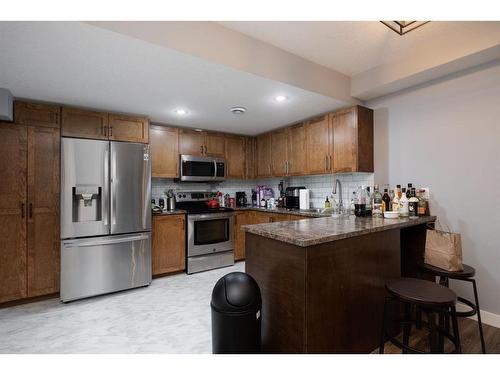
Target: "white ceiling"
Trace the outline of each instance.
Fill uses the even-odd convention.
[[[0,22],[0,87],[8,88],[17,97],[27,98],[119,112],[148,115],[154,122],[254,135],[345,105],[331,98],[200,59],[195,57],[83,23],[71,22]],[[243,117],[230,114],[229,108],[235,105],[245,106],[249,109]],[[187,108],[189,115],[181,118],[174,113],[175,108]],[[277,94],[285,95],[291,99],[283,103],[277,103],[272,99]]]
[[[452,50],[465,39],[473,42],[488,39],[500,44],[500,22],[439,22],[433,21],[403,36],[400,36],[378,21],[325,22],[285,21],[240,21],[236,22],[218,22],[223,26],[268,43],[321,65],[338,71],[347,75],[352,76],[384,64],[401,60],[413,55],[419,58],[431,58],[435,50]]]

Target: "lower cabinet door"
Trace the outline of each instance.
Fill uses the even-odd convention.
[[[163,215],[161,216],[153,216],[152,237],[152,259],[153,275],[159,275],[174,272],[185,270],[185,259],[186,255],[185,248],[185,215]]]
[[[244,260],[245,258],[245,231],[241,227],[244,225],[248,225],[253,224],[253,213],[249,211],[245,212],[240,212],[236,214],[235,219],[235,261]]]

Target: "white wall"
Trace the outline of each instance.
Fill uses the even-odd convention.
[[[387,181],[391,184],[413,182],[414,186],[428,186],[431,190],[431,209],[441,223],[462,234],[464,261],[476,268],[481,309],[496,314],[500,314],[500,60],[482,67],[449,77],[425,86],[369,102],[368,106],[375,109],[375,181]],[[455,283],[451,286],[466,297],[472,297],[468,283],[463,286]]]

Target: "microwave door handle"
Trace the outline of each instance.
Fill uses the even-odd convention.
[[[213,161],[214,165],[214,174],[213,179],[216,180],[217,178],[217,161],[215,160]]]

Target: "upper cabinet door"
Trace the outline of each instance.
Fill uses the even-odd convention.
[[[242,179],[245,178],[245,138],[241,136],[237,136],[227,135],[225,139],[226,158],[227,164],[227,177],[230,178]]]
[[[108,139],[108,130],[109,118],[108,113],[85,110],[79,109],[62,107],[62,119],[61,136],[96,139]]]
[[[288,139],[288,130],[285,128],[272,132],[270,136],[271,138],[271,172],[273,176],[283,176],[287,175],[288,166],[287,163],[288,159],[287,155]]]
[[[260,135],[256,137],[256,163],[257,177],[271,177],[271,136],[268,132],[267,134]]]
[[[26,199],[27,131],[25,126],[0,122],[0,248],[0,303],[26,297],[26,220],[27,208]]]
[[[256,141],[255,137],[246,137],[245,142],[245,179],[254,179],[256,176],[255,159],[255,155]]]
[[[134,142],[145,143],[149,143],[149,120],[144,117],[135,117],[122,115],[110,114],[109,117],[109,140]]]
[[[178,133],[178,129],[164,126],[150,126],[150,141],[152,165],[152,177],[171,178],[175,178],[179,176],[179,151],[178,144],[179,140]]]
[[[307,172],[310,174],[321,174],[329,172],[330,156],[330,141],[331,137],[329,124],[327,114],[318,118],[314,119],[308,121],[306,127],[306,150]]]
[[[27,246],[27,283],[28,297],[44,295],[59,292],[60,247],[59,216],[59,186],[60,182],[59,175],[59,160],[60,138],[59,129],[54,129],[42,127],[28,127],[28,168],[27,189],[28,195],[27,204],[28,237]]]
[[[206,133],[205,146],[205,156],[224,158],[225,156],[225,136],[222,134],[210,133]]]
[[[287,167],[288,175],[303,175],[307,173],[306,143],[306,134],[305,125],[302,123],[288,128],[288,163]]]
[[[374,168],[373,163],[373,110],[359,106],[338,111],[330,115],[331,126],[333,135],[333,172],[373,172]]]
[[[205,133],[192,130],[183,129],[179,129],[179,153],[183,155],[188,155],[203,156],[205,151]]]
[[[14,120],[16,124],[31,125],[55,128],[60,128],[60,117],[61,107],[53,105],[23,102],[21,101],[15,101],[14,108]]]

